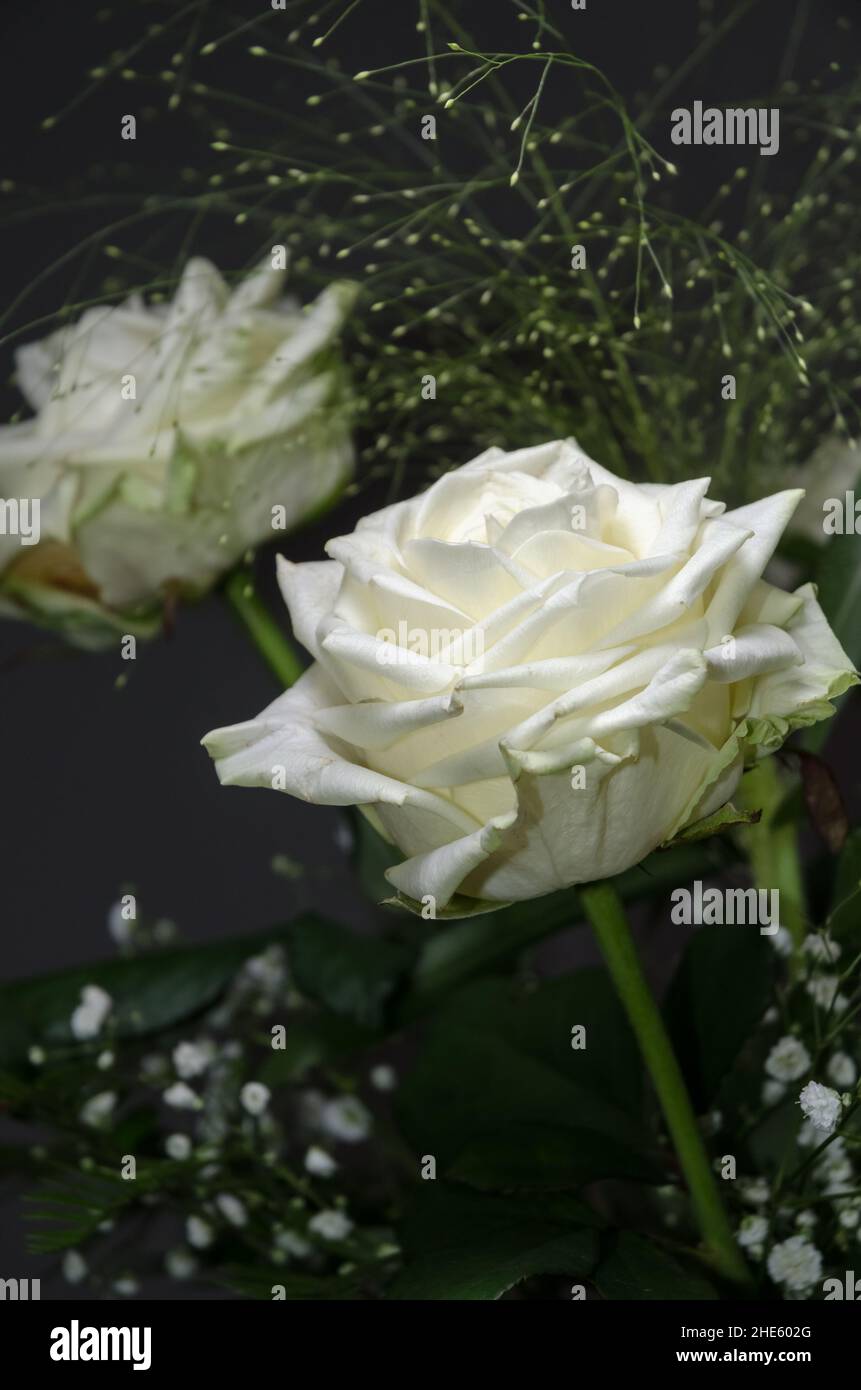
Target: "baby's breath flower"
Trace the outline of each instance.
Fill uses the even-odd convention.
[[[744,1217],[735,1235],[739,1245],[746,1249],[762,1246],[768,1234],[768,1222],[764,1216],[752,1214]]]
[[[780,1082],[791,1082],[801,1077],[811,1067],[811,1058],[804,1044],[798,1039],[787,1034],[773,1046],[765,1062],[765,1069],[769,1076]]]
[[[245,1206],[240,1199],[229,1193],[221,1193],[216,1196],[215,1200],[217,1208],[229,1223],[237,1227],[241,1227],[247,1224],[247,1214]]]
[[[190,1245],[197,1249],[204,1249],[212,1244],[214,1237],[213,1229],[209,1222],[197,1215],[192,1215],[187,1218],[186,1225],[186,1237]]]
[[[836,1091],[815,1081],[810,1081],[800,1092],[799,1103],[805,1116],[816,1129],[828,1133],[835,1128],[840,1117],[842,1107],[840,1096]]]
[[[829,1079],[840,1089],[848,1089],[854,1086],[857,1076],[857,1068],[853,1059],[846,1052],[838,1052],[833,1054],[827,1065],[826,1070]]]
[[[87,1263],[77,1250],[68,1250],[63,1257],[62,1270],[64,1279],[71,1284],[78,1284],[86,1278],[89,1271]]]
[[[769,1200],[771,1193],[770,1186],[764,1178],[759,1177],[751,1179],[743,1179],[738,1186],[742,1200],[752,1205],[762,1205]]]
[[[804,1235],[794,1235],[774,1247],[768,1255],[767,1263],[768,1273],[773,1281],[792,1291],[800,1292],[811,1288],[822,1275],[822,1256]]]
[[[394,1090],[397,1084],[397,1076],[393,1068],[386,1064],[378,1064],[371,1069],[370,1076],[371,1083],[378,1091],[385,1092]]]
[[[240,1101],[245,1110],[252,1116],[262,1115],[269,1103],[271,1096],[269,1088],[262,1083],[255,1081],[251,1081],[244,1084],[240,1093]]]
[[[803,951],[813,962],[834,964],[838,959],[841,953],[841,947],[825,934],[819,933],[812,933],[807,936],[803,943]]]
[[[308,1229],[326,1240],[337,1241],[344,1240],[352,1231],[354,1223],[343,1212],[333,1209],[317,1212],[308,1223]]]
[[[770,938],[773,946],[778,955],[784,958],[788,958],[793,953],[793,939],[787,928],[783,926],[779,926],[778,931]]]
[[[835,1013],[843,1013],[848,1005],[848,1000],[839,990],[839,977],[829,974],[823,974],[815,977],[807,982],[806,988],[808,993],[818,1007],[824,1010],[831,1010]]]
[[[325,1133],[338,1140],[348,1143],[358,1143],[368,1138],[372,1127],[372,1117],[366,1106],[357,1098],[352,1096],[346,1096],[328,1101],[323,1107],[320,1119],[320,1126]]]
[[[306,1153],[304,1163],[306,1170],[313,1175],[324,1178],[332,1176],[337,1169],[337,1163],[325,1150],[318,1146],[311,1146]]]
[[[199,1109],[202,1103],[198,1095],[184,1082],[180,1081],[173,1084],[163,1092],[163,1099],[167,1105],[177,1109]]]
[[[79,1116],[81,1123],[90,1127],[98,1128],[107,1122],[115,1108],[117,1097],[116,1093],[111,1091],[105,1091],[96,1094],[88,1099],[80,1110]]]
[[[288,1230],[277,1230],[274,1236],[274,1242],[277,1249],[282,1252],[297,1258],[304,1258],[311,1252],[312,1246],[294,1231]]]
[[[70,1024],[72,1034],[79,1042],[93,1039],[100,1032],[111,1009],[113,1002],[110,995],[97,985],[86,985],[81,991],[81,1001],[72,1013]]]
[[[192,1277],[198,1268],[198,1262],[190,1252],[184,1248],[178,1248],[168,1251],[165,1257],[165,1268],[169,1276],[178,1280],[184,1280]]]
[[[189,1080],[204,1073],[214,1059],[216,1049],[214,1043],[210,1039],[193,1042],[187,1041],[181,1042],[174,1048],[173,1059],[177,1074],[184,1080]]]
[[[189,1136],[183,1133],[173,1133],[166,1138],[164,1147],[167,1154],[171,1159],[182,1161],[188,1158],[192,1151],[192,1144]]]
[[[763,1085],[762,1090],[762,1098],[763,1104],[770,1107],[775,1105],[781,1101],[785,1095],[787,1088],[782,1082],[772,1079],[767,1079]]]

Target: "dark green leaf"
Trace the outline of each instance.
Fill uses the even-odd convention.
[[[593,1281],[605,1298],[615,1300],[709,1300],[717,1298],[717,1292],[698,1271],[689,1271],[668,1254],[643,1237],[627,1231],[613,1235],[611,1248],[600,1262]]]
[[[645,1181],[662,1180],[636,1119],[639,1103],[640,1063],[622,1011],[601,972],[589,970],[557,979],[519,997],[505,981],[490,980],[472,985],[453,998],[435,1019],[421,1052],[398,1094],[397,1105],[402,1128],[417,1153],[434,1154],[441,1169],[479,1186],[493,1189],[577,1187],[596,1178],[625,1176]],[[586,1048],[572,1049],[572,1027],[584,1025]],[[525,1129],[544,1137],[532,1147]]]
[[[595,1261],[597,1246],[595,1220],[590,1211],[573,1198],[544,1196],[539,1199],[500,1198],[452,1188],[429,1180],[414,1196],[404,1227],[405,1268],[389,1289],[388,1298],[422,1300],[494,1300],[528,1276],[555,1273],[581,1281],[587,1279]]]
[[[301,1079],[309,1070],[321,1065],[335,1063],[345,1056],[359,1052],[373,1043],[378,1036],[375,1032],[361,1027],[350,1020],[321,1010],[312,1014],[301,1014],[290,1021],[286,1031],[285,1048],[273,1049],[260,1074],[260,1079],[270,1085],[281,1085]]]
[[[707,1109],[744,1043],[759,1022],[767,1004],[774,949],[755,927],[722,925],[699,927],[690,939],[667,994],[664,1011],[671,1039],[698,1114]]]
[[[836,636],[856,667],[861,663],[861,534],[850,533],[830,537],[824,549],[816,575],[819,602]]]
[[[531,1191],[576,1190],[598,1177],[605,1179],[662,1182],[662,1171],[613,1137],[592,1129],[531,1124],[520,1127],[512,1124],[503,1132],[482,1134],[470,1140],[447,1170],[448,1177],[483,1191]]]
[[[70,1045],[74,1042],[69,1023],[85,985],[96,984],[106,990],[114,1002],[111,1023],[115,1037],[132,1037],[164,1029],[215,1002],[246,956],[260,947],[255,937],[206,947],[159,951],[131,960],[111,960],[32,979],[8,983],[0,987],[0,1059],[8,1066],[22,1061],[31,1045]]]
[[[320,920],[310,915],[291,925],[203,946],[160,950],[129,959],[114,959],[0,986],[0,1064],[11,1067],[22,1063],[33,1043],[46,1047],[74,1045],[70,1022],[85,985],[95,984],[106,990],[113,1002],[110,1024],[113,1037],[124,1038],[141,1036],[169,1028],[213,1005],[231,982],[244,960],[277,942],[285,944],[291,931],[308,938]]]
[[[413,953],[405,946],[374,937],[362,936],[349,928],[317,918],[305,917],[287,928],[291,973],[300,992],[338,1014],[368,1028],[376,1028],[382,1024],[385,1006],[401,983],[412,963]]]

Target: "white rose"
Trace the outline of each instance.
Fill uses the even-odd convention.
[[[267,262],[230,291],[210,261],[190,259],[170,304],[148,304],[137,294],[118,306],[87,310],[79,321],[17,352],[17,382],[36,415],[23,423],[0,427],[0,498],[8,513],[0,535],[0,612],[52,625],[83,645],[98,645],[119,632],[155,632],[166,594],[200,595],[247,550],[295,524],[330,500],[352,472],[352,455],[342,376],[332,344],[353,299],[352,286],[333,284],[304,311],[279,297],[285,274]]]
[[[638,485],[615,477],[568,441],[506,453],[495,448],[438,480],[426,493],[362,519],[353,534],[328,543],[329,562],[292,565],[280,560],[280,582],[298,638],[316,658],[310,670],[256,719],[206,736],[222,783],[281,787],[309,802],[358,806],[406,858],[387,877],[412,906],[430,896],[453,916],[616,874],[729,800],[748,757],[776,748],[791,730],[830,714],[829,700],[858,679],[807,585],[790,596],[760,578],[800,494],[789,491],[730,512],[706,497],[707,478],[670,486]]]

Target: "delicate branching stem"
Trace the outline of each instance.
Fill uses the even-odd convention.
[[[224,584],[224,593],[260,654],[285,688],[291,686],[303,672],[303,666],[288,640],[254,590],[253,577],[249,569],[241,567],[232,572]]]
[[[585,886],[580,891],[581,901],[594,930],[618,994],[624,1006],[660,1102],[690,1194],[698,1224],[713,1265],[723,1276],[742,1285],[750,1282],[751,1277],[733,1236],[686,1087],[658,1008],[642,971],[622,904],[614,887],[605,881]]]

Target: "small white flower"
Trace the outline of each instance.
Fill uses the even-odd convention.
[[[215,1055],[215,1046],[209,1039],[195,1042],[185,1041],[180,1043],[175,1047],[172,1055],[177,1074],[184,1080],[189,1080],[203,1074],[211,1063]]]
[[[768,1273],[773,1281],[793,1291],[803,1291],[814,1285],[821,1278],[822,1268],[822,1256],[804,1235],[794,1235],[774,1247],[769,1254],[767,1262]]]
[[[348,1096],[330,1100],[324,1104],[320,1118],[320,1125],[324,1132],[336,1139],[349,1143],[358,1143],[368,1138],[372,1127],[372,1117],[369,1111],[357,1097]]]
[[[848,1230],[852,1230],[856,1228],[861,1220],[861,1212],[857,1206],[853,1205],[851,1206],[844,1206],[841,1210],[838,1218],[841,1226]]]
[[[765,1062],[765,1071],[774,1079],[781,1082],[790,1082],[798,1079],[810,1068],[811,1058],[803,1043],[793,1036],[786,1035],[773,1046]]]
[[[165,1259],[165,1268],[169,1276],[178,1280],[184,1280],[192,1277],[198,1268],[198,1264],[194,1256],[187,1250],[183,1248],[178,1248],[167,1252]]]
[[[247,1224],[247,1213],[244,1204],[234,1195],[227,1193],[220,1193],[215,1199],[216,1205],[221,1213],[229,1223],[237,1227],[241,1227]]]
[[[286,964],[283,950],[279,945],[273,945],[262,952],[249,958],[244,965],[244,973],[249,980],[266,991],[273,992],[283,984],[286,974]]]
[[[842,1110],[840,1095],[834,1090],[815,1081],[811,1081],[800,1092],[799,1103],[805,1116],[817,1130],[829,1133],[836,1127]]]
[[[782,1100],[786,1093],[786,1087],[783,1083],[773,1079],[767,1079],[763,1085],[762,1092],[762,1100],[765,1105],[771,1107],[777,1104]]]
[[[202,1102],[195,1092],[184,1082],[180,1081],[173,1084],[163,1092],[163,1099],[167,1105],[177,1109],[197,1109],[201,1107]]]
[[[139,1285],[137,1280],[131,1276],[121,1276],[113,1281],[112,1286],[113,1291],[119,1295],[128,1297],[135,1296],[139,1290]]]
[[[46,1059],[46,1053],[41,1047],[34,1045],[29,1048],[28,1053],[28,1059],[31,1065],[35,1066],[39,1066],[43,1065]]]
[[[124,905],[122,901],[116,901],[110,908],[107,915],[107,928],[110,936],[117,945],[127,945],[132,940],[136,926],[135,919],[127,918],[124,914]]]
[[[90,1040],[98,1035],[112,1007],[112,997],[97,985],[87,985],[81,991],[81,1001],[71,1015],[70,1026],[73,1036],[80,1041]]]
[[[817,1181],[832,1186],[836,1191],[849,1186],[854,1182],[852,1163],[846,1153],[842,1138],[838,1136],[831,1141],[815,1164],[814,1173]],[[822,1135],[818,1133],[818,1142],[822,1143]]]
[[[324,1150],[318,1146],[311,1146],[305,1156],[304,1164],[307,1171],[313,1175],[325,1178],[332,1176],[337,1169],[337,1162]]]
[[[214,1237],[212,1226],[204,1219],[196,1215],[190,1215],[186,1222],[186,1237],[190,1245],[197,1249],[204,1249],[212,1244]]]
[[[835,1013],[843,1013],[849,1004],[847,998],[839,992],[839,977],[830,974],[818,976],[808,981],[806,987],[807,992],[818,1007],[824,1010],[831,1010]]]
[[[813,962],[834,964],[838,959],[841,953],[841,947],[825,934],[813,933],[807,936],[803,943],[803,951]]]
[[[116,1093],[111,1091],[105,1091],[90,1097],[84,1104],[79,1113],[80,1122],[91,1127],[97,1128],[107,1123],[115,1107],[117,1098]]]
[[[244,1084],[240,1093],[240,1101],[245,1110],[252,1116],[259,1116],[265,1111],[269,1103],[271,1096],[270,1089],[261,1082],[251,1081]]]
[[[275,1246],[278,1250],[298,1258],[303,1258],[311,1252],[312,1246],[300,1236],[289,1229],[276,1232],[274,1239]]]
[[[777,1022],[780,1016],[779,1011],[776,1006],[773,1005],[768,1007],[763,1015],[763,1024],[769,1026]]]
[[[793,939],[791,934],[787,928],[781,925],[776,933],[770,938],[774,949],[782,958],[787,958],[793,953]]]
[[[88,1273],[88,1266],[83,1257],[75,1250],[70,1250],[65,1253],[62,1264],[63,1277],[69,1284],[78,1284],[86,1278]]]
[[[768,1221],[762,1215],[749,1215],[744,1217],[737,1231],[736,1238],[740,1246],[747,1249],[763,1245],[768,1233]]]
[[[327,1240],[337,1241],[345,1239],[353,1229],[353,1222],[343,1212],[333,1209],[320,1211],[312,1217],[308,1224],[308,1230]]]
[[[801,1126],[798,1132],[796,1141],[799,1147],[804,1148],[811,1148],[816,1146],[822,1142],[822,1138],[809,1121],[804,1121]]]
[[[771,1191],[768,1182],[763,1178],[743,1179],[738,1186],[742,1200],[752,1205],[762,1205],[770,1199]]]
[[[192,1151],[192,1144],[189,1136],[183,1133],[172,1133],[165,1141],[165,1151],[170,1158],[179,1161],[184,1161],[189,1157]]]
[[[370,1080],[374,1088],[382,1092],[389,1092],[395,1090],[397,1083],[397,1076],[393,1068],[386,1064],[378,1064],[371,1069]]]
[[[857,1068],[855,1062],[847,1053],[839,1052],[833,1054],[828,1063],[826,1069],[828,1077],[839,1089],[848,1089],[854,1086],[857,1076]]]
[[[817,1223],[817,1217],[814,1211],[806,1209],[799,1212],[795,1218],[795,1225],[801,1230],[809,1230],[815,1227]]]

